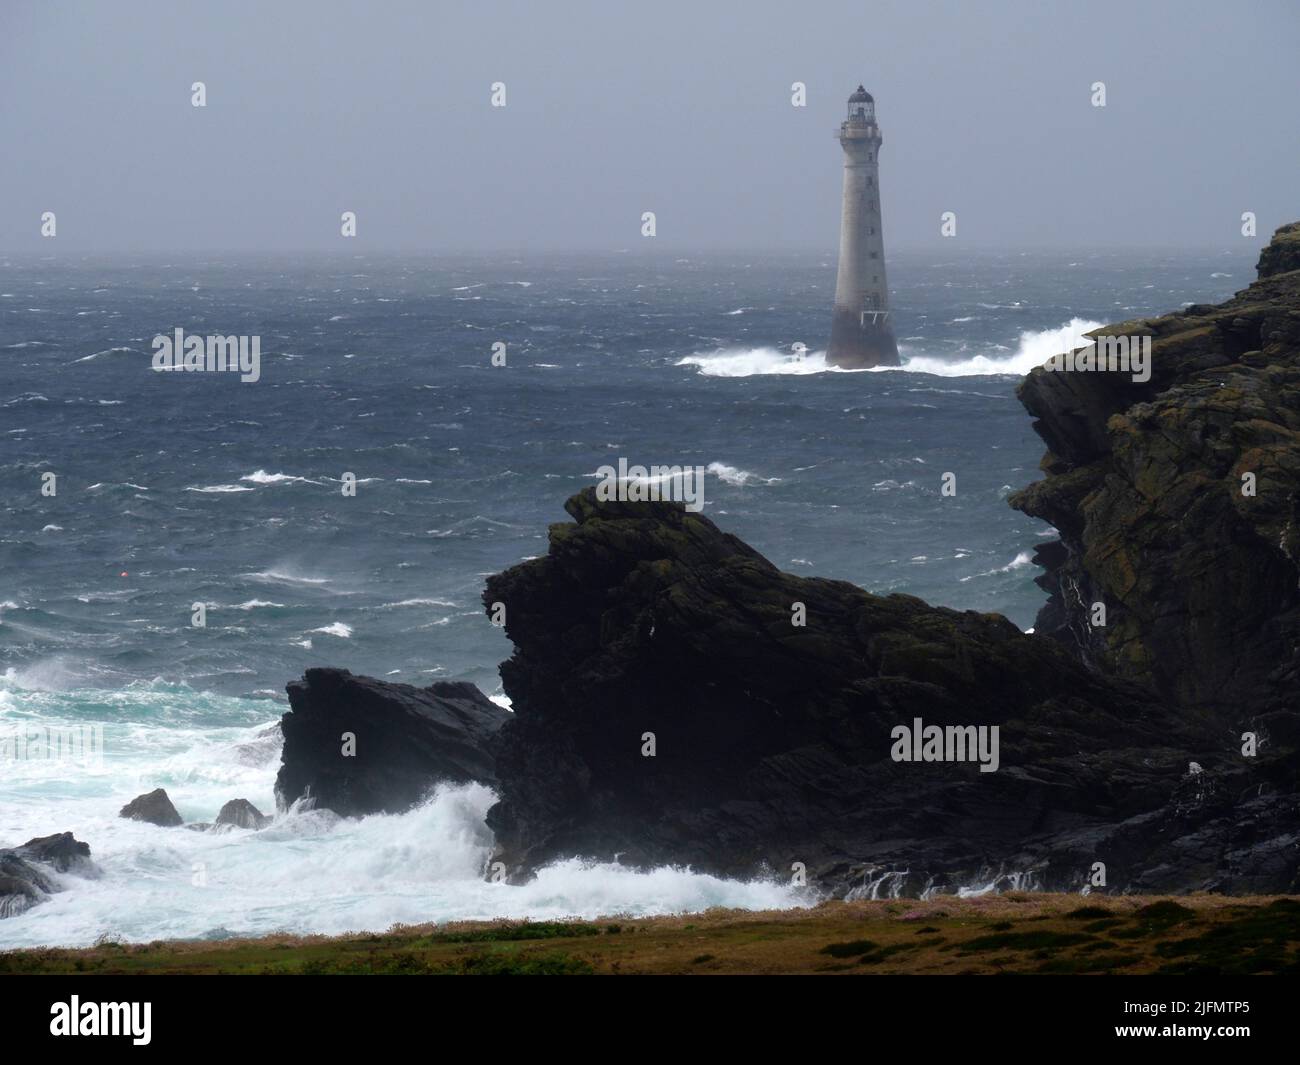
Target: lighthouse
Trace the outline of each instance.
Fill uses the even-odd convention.
[[[827,353],[828,364],[845,368],[863,368],[900,365],[889,307],[883,242],[879,176],[879,150],[883,139],[876,121],[874,98],[861,85],[848,99],[848,115],[836,134],[844,153],[843,195],[839,259],[830,344]]]

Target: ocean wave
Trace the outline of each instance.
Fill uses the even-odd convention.
[[[968,359],[952,360],[912,353],[906,349],[899,351],[904,360],[903,370],[948,377],[1007,375],[1023,376],[1055,355],[1083,346],[1088,342],[1083,334],[1102,327],[1103,323],[1075,317],[1067,323],[1051,329],[1021,331],[1015,351],[1010,355],[993,357],[978,355]]]
[[[244,795],[266,813],[274,810],[270,794],[277,766],[274,758],[246,758],[251,743],[275,749],[262,728],[233,730],[184,754],[166,752],[158,765],[145,763],[146,748],[137,751],[139,776],[100,777],[95,789],[75,804],[79,838],[87,838],[103,875],[96,880],[75,878],[57,899],[0,923],[0,948],[89,945],[106,933],[130,942],[200,937],[219,929],[225,934],[382,932],[397,924],[438,923],[455,920],[595,918],[606,915],[647,916],[699,912],[718,907],[759,910],[808,906],[818,901],[808,893],[776,879],[730,880],[673,866],[640,871],[611,863],[569,858],[541,868],[534,879],[522,885],[486,882],[482,874],[494,844],[483,818],[498,796],[481,784],[439,787],[426,803],[406,813],[347,819],[300,804],[280,812],[263,831],[194,832],[163,828],[117,817],[117,808],[140,790],[164,785],[187,821],[210,820],[225,799]],[[34,811],[16,817],[15,834],[38,834]],[[200,867],[206,874],[199,887],[193,873]],[[265,701],[244,700],[266,712]]]
[[[79,363],[93,360],[103,355],[118,353],[129,353],[135,350],[129,347],[111,347],[74,360]]]
[[[238,485],[213,485],[200,487],[196,486],[189,486],[184,491],[209,494],[219,494],[256,491],[250,487]]]
[[[246,575],[247,579],[279,583],[310,585],[322,585],[330,583],[330,578],[307,577],[275,570],[253,572]]]
[[[333,636],[344,639],[349,639],[353,634],[353,630],[351,626],[341,622],[336,622],[329,625],[309,630],[309,634],[323,634]]]
[[[963,584],[979,577],[990,576],[1014,571],[1032,564],[1032,552],[1022,551],[1008,564],[981,573],[965,576],[959,579]]]
[[[719,462],[710,462],[706,468],[706,472],[713,474],[720,480],[727,484],[741,487],[753,484],[770,485],[780,483],[782,479],[776,477],[768,478]]]
[[[769,347],[723,349],[712,353],[697,353],[678,360],[676,366],[695,366],[703,376],[734,378],[769,375],[810,375],[823,373],[896,372],[920,373],[948,377],[1011,375],[1022,376],[1056,354],[1082,346],[1088,342],[1082,334],[1101,327],[1103,323],[1076,317],[1057,328],[1021,331],[1015,352],[1005,356],[976,356],[964,359],[954,359],[927,355],[904,347],[900,348],[901,367],[878,367],[867,370],[847,370],[826,364],[824,352],[811,352],[799,358],[792,353]],[[1001,345],[990,345],[990,350],[998,350]]]
[[[807,353],[801,359],[790,352],[770,347],[721,349],[710,353],[697,353],[678,360],[676,366],[695,366],[701,375],[714,377],[735,378],[769,375],[810,375],[828,372],[860,372],[841,370],[826,364],[824,352]]]
[[[476,515],[470,518],[463,519],[444,529],[434,529],[426,530],[426,534],[441,539],[457,537],[478,538],[484,536],[493,535],[492,529],[497,528],[508,529],[512,527],[509,523],[489,518],[482,515]]]
[[[259,469],[250,474],[241,476],[240,480],[257,484],[268,485],[291,483],[306,483],[317,484],[321,482],[302,477],[280,473],[271,474],[264,470]]]

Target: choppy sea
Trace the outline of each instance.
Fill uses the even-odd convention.
[[[809,898],[777,881],[731,882],[677,868],[638,873],[573,857],[521,887],[482,882],[491,839],[482,817],[494,797],[482,786],[446,789],[409,814],[342,821],[320,811],[282,811],[263,832],[202,833],[125,822],[116,811],[137,793],[164,786],[187,821],[210,820],[224,801],[242,796],[269,813],[279,750],[262,731],[284,711],[284,684],[316,664],[412,683],[465,678],[502,699],[496,668],[510,648],[478,604],[484,576],[545,551],[547,523],[566,520],[561,503],[616,461],[705,467],[705,514],[793,573],[846,579],[875,592],[903,591],[954,608],[1001,612],[1028,629],[1042,598],[1029,557],[1052,530],[1007,508],[1007,494],[1037,477],[1042,446],[1013,393],[1021,375],[1098,325],[1223,299],[1253,280],[1253,253],[1216,251],[893,255],[890,266],[902,370],[831,371],[823,360],[836,263],[818,254],[548,255],[477,257],[0,258],[0,745],[0,848],[66,829],[90,844],[99,878],[62,877],[69,889],[0,925],[0,946],[388,928],[391,924],[507,915],[541,917],[803,905]],[[174,332],[260,336],[261,380],[216,373],[153,373],[151,339]],[[97,736],[103,745],[79,757],[47,758],[29,735]],[[956,496],[940,495],[947,472],[956,474]]]

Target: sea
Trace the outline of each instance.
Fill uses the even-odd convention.
[[[1043,601],[1030,556],[1053,530],[1008,508],[1007,495],[1038,477],[1043,447],[1014,391],[1023,374],[1099,325],[1221,300],[1254,280],[1254,251],[1151,250],[891,254],[891,299],[903,368],[842,372],[824,362],[836,268],[833,255],[795,252],[292,256],[0,257],[0,848],[66,830],[92,847],[93,876],[56,875],[66,889],[0,925],[0,948],[387,929],[397,924],[503,917],[543,919],[805,906],[817,899],[778,876],[735,882],[678,867],[639,872],[573,855],[518,887],[483,880],[493,840],[482,818],[496,797],[485,786],[443,787],[409,813],[345,820],[311,809],[276,810],[273,792],[285,684],[312,666],[329,665],[412,685],[463,678],[508,706],[496,669],[512,648],[479,603],[485,576],[546,552],[548,524],[567,520],[562,503],[617,462],[705,468],[705,515],[791,573],[849,580],[874,593],[904,592],[952,608],[1001,612],[1026,631]],[[181,328],[186,334],[260,337],[260,380],[219,372],[155,373],[152,340]],[[163,786],[187,822],[210,821],[226,800],[244,797],[275,818],[267,829],[206,832],[139,824],[117,816],[129,799]]]

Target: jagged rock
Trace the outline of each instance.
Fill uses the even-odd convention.
[[[183,820],[173,805],[165,790],[160,788],[137,797],[121,809],[119,816],[130,819],[149,823],[164,827],[174,827],[183,824]]]
[[[287,688],[291,708],[280,721],[285,743],[276,786],[277,802],[282,808],[309,794],[316,807],[347,816],[400,812],[421,801],[438,781],[495,783],[496,776],[488,741],[510,714],[483,695],[472,683],[438,681],[426,688],[385,682],[336,669],[314,668]],[[354,737],[352,755],[346,753],[345,733]]]
[[[35,866],[12,851],[0,851],[0,919],[16,916],[42,901],[50,893],[58,889],[54,883]]]
[[[263,828],[270,819],[265,816],[250,802],[244,799],[235,799],[224,804],[220,810],[214,823],[214,827],[229,826],[257,830]]]
[[[45,866],[64,874],[70,872],[92,877],[99,872],[90,859],[90,847],[67,832],[46,837],[33,838],[19,847],[0,850],[0,919],[15,916],[40,903],[50,894],[62,890],[62,885],[45,871]]]
[[[578,855],[642,866],[680,864],[728,875],[749,875],[765,867],[784,875],[800,861],[813,879],[842,893],[893,876],[892,890],[908,893],[1031,869],[1039,886],[1077,889],[1100,854],[1075,846],[1084,835],[1103,843],[1129,819],[1172,809],[1191,757],[1207,767],[1228,764],[1232,745],[1130,683],[1091,672],[1054,641],[1024,634],[1001,616],[934,608],[910,596],[875,597],[848,583],[784,574],[746,544],[677,504],[599,502],[590,488],[565,504],[576,523],[551,526],[549,554],[488,579],[484,603],[504,602],[514,654],[500,670],[515,712],[496,739],[500,802],[487,815],[503,862],[517,880],[556,858]],[[974,764],[894,762],[892,730],[916,718],[935,725],[1000,726],[1001,766],[982,774]],[[1146,871],[1143,854],[1111,858],[1110,884],[1134,882]],[[802,603],[807,626],[792,625],[792,609]],[[643,756],[647,733],[653,733],[657,753]],[[1192,810],[1180,824],[1207,818]]]
[[[82,871],[92,868],[89,845],[76,839],[70,831],[43,837],[34,838],[15,849],[25,858],[50,865],[59,872]]]

